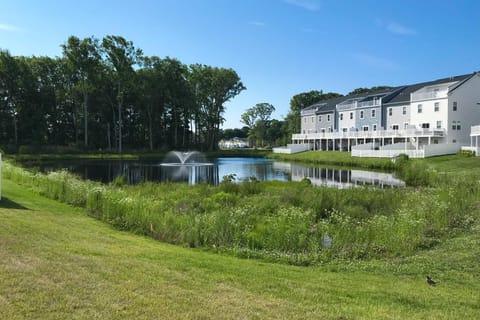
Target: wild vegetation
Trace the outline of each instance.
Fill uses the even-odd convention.
[[[0,204],[0,319],[271,319],[479,319],[480,283],[479,279],[480,235],[478,228],[469,233],[447,240],[433,249],[402,258],[374,260],[336,261],[309,268],[267,263],[258,260],[242,259],[174,246],[126,232],[120,232],[88,216],[84,209],[76,208],[43,197],[5,178]],[[436,286],[427,285],[424,275],[431,275],[437,282]]]
[[[155,184],[127,185],[120,179],[109,185],[103,185],[88,181],[83,181],[65,172],[56,172],[48,174],[33,173],[6,163],[4,177],[25,185],[31,186],[39,193],[53,199],[85,208],[94,216],[120,229],[150,236],[159,240],[184,246],[204,248],[246,257],[257,257],[269,260],[304,265],[335,259],[349,259],[408,256],[419,250],[432,247],[450,237],[474,227],[480,215],[478,210],[480,189],[477,179],[458,178],[454,176],[442,177],[423,162],[404,159],[397,163],[398,172],[415,188],[393,189],[375,189],[367,188],[344,190],[312,187],[308,180],[298,183],[261,182],[254,180],[238,184],[228,177],[217,187],[207,185]]]

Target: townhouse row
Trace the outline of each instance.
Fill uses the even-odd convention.
[[[462,145],[472,145],[471,127],[480,124],[480,73],[475,73],[387,89],[366,94],[350,95],[322,101],[301,110],[301,133],[293,134],[291,142],[295,145],[304,145],[306,149],[352,151],[352,155],[365,156],[393,156],[404,153],[419,157],[457,152]]]

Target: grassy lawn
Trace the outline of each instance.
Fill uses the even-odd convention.
[[[308,151],[294,154],[276,154],[274,153],[268,154],[268,157],[275,159],[280,159],[290,161],[298,161],[315,164],[327,165],[368,168],[373,169],[394,169],[394,164],[390,159],[378,158],[370,158],[352,157],[350,152],[328,151]]]
[[[0,319],[276,319],[480,319],[480,230],[454,238],[435,248],[407,258],[381,261],[337,262],[317,267],[303,268],[242,259],[169,245],[147,238],[119,231],[87,215],[84,210],[71,207],[42,197],[8,180],[3,180],[3,197],[0,203]],[[427,273],[440,282],[436,287],[428,286],[423,279]]]

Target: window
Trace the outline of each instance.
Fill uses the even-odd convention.
[[[437,121],[436,124],[436,128],[438,129],[442,128],[442,121]]]
[[[362,111],[364,110],[360,111],[360,119],[363,119],[364,117],[364,111]]]
[[[340,113],[340,120],[343,120],[343,113]]]
[[[347,132],[347,128],[342,128],[343,133],[344,132]]]
[[[308,118],[304,118],[304,123],[306,123],[307,119]]]
[[[372,109],[371,112],[371,117],[374,118],[375,118],[376,114],[376,110],[374,109]]]
[[[434,110],[435,112],[439,112],[439,102],[435,102],[434,105]]]
[[[404,129],[408,129],[409,124],[408,123],[404,123]]]
[[[461,130],[461,126],[460,121],[452,121],[452,130]]]
[[[320,123],[322,120],[322,116],[320,115],[318,117]]]
[[[368,131],[369,129],[369,127],[367,126],[363,126],[363,131]]]
[[[417,109],[417,113],[422,113],[422,104],[418,104]]]
[[[453,111],[457,111],[457,108],[458,106],[456,101],[454,101],[453,104]]]
[[[374,131],[378,130],[377,129],[377,125],[375,124],[373,124],[372,129]]]
[[[311,121],[313,124],[314,120],[314,117],[311,117]]]
[[[392,130],[398,130],[399,129],[399,125],[392,125]]]
[[[402,109],[402,114],[405,115],[406,115],[407,111],[407,107],[405,105]]]
[[[428,123],[422,123],[421,126],[423,129],[427,129],[430,128],[430,124]]]
[[[353,112],[350,112],[350,119],[353,119]]]
[[[393,108],[389,108],[389,116],[392,116],[393,112]]]
[[[327,115],[327,121],[330,122],[330,115],[331,114]]]

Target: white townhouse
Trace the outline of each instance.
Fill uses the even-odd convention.
[[[392,157],[404,152],[412,157],[424,157],[458,152],[462,145],[471,144],[471,127],[480,124],[480,73],[475,73],[394,88],[387,91],[370,93],[363,96],[348,96],[336,98],[334,110],[332,99],[317,103],[315,108],[302,109],[302,130],[300,134],[293,134],[292,139],[293,144],[310,145],[310,149],[321,150],[350,150],[354,156],[385,157]],[[335,113],[336,122],[331,131],[326,131],[318,126],[322,108],[330,114]],[[309,121],[305,121],[304,117],[311,117]],[[315,123],[316,127],[310,127]]]

